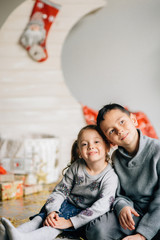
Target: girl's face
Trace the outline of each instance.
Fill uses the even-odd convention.
[[[98,161],[105,161],[107,152],[109,150],[106,144],[101,136],[96,130],[92,129],[84,129],[82,133],[78,142],[78,144],[80,155],[86,162],[86,163],[90,163]]]

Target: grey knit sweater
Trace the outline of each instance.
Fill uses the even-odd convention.
[[[108,164],[106,168],[99,174],[94,176],[89,175],[86,169],[86,165],[84,159],[79,159],[70,166],[62,180],[55,188],[46,203],[46,209],[48,214],[53,211],[58,211],[61,205],[66,198],[68,201],[77,207],[83,210],[77,215],[71,218],[74,228],[76,229],[86,224],[90,221],[102,215],[111,209],[113,202],[115,198],[115,193],[117,188],[118,182],[118,178],[110,164]]]
[[[114,164],[115,170],[118,176],[120,181],[121,187],[118,188],[117,195],[114,205],[117,215],[118,215],[124,206],[130,206],[137,210],[142,217],[142,218],[136,230],[139,233],[146,237],[147,240],[152,239],[154,235],[156,235],[157,231],[160,230],[160,140],[150,138],[146,136],[143,136],[140,130],[138,130],[140,137],[139,149],[137,153],[134,157],[131,157],[123,148],[119,147],[113,154]]]

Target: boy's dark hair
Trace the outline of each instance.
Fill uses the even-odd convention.
[[[127,115],[131,115],[129,114],[131,113],[122,106],[118,104],[114,103],[110,104],[108,104],[104,106],[104,107],[99,110],[97,118],[97,125],[100,129],[100,124],[104,119],[105,114],[112,110],[117,109],[118,109],[123,112],[127,114]]]
[[[68,164],[66,168],[63,169],[62,174],[64,175],[65,170],[69,167],[71,166],[71,164],[80,158],[79,155],[79,147],[78,149],[79,140],[84,130],[96,130],[100,135],[101,136],[108,147],[109,148],[110,146],[106,138],[100,128],[99,129],[97,125],[88,125],[84,127],[79,131],[77,138],[77,140],[75,140],[72,146],[71,151],[71,160],[69,164]],[[108,154],[106,157],[107,162],[108,161],[110,160]]]

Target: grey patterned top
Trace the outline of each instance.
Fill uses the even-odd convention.
[[[102,172],[97,175],[92,176],[87,173],[85,161],[83,159],[79,159],[71,165],[65,174],[61,181],[55,188],[49,197],[46,203],[46,209],[48,214],[54,211],[59,211],[61,205],[66,198],[68,201],[77,207],[83,209],[79,214],[75,216],[70,219],[72,222],[75,229],[76,229],[86,224],[90,221],[102,215],[107,211],[111,210],[113,202],[115,198],[115,193],[117,188],[118,182],[118,178],[110,164],[109,163]]]

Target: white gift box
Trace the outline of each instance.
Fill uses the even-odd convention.
[[[17,174],[34,174],[37,180],[37,183],[51,183],[57,181],[59,176],[59,139],[53,136],[43,135],[35,135],[28,138],[18,139],[1,139],[0,152],[0,164],[8,171]]]

